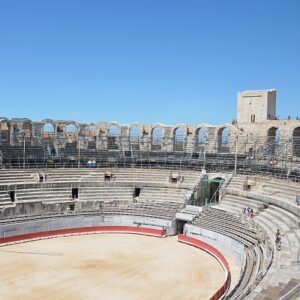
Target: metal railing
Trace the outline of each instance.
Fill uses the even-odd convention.
[[[284,300],[295,299],[297,299],[293,297],[297,297],[298,300],[300,296],[300,282],[298,285],[293,288],[293,289],[288,292],[283,296],[278,299],[280,300]]]

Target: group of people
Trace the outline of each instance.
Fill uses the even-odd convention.
[[[296,194],[295,199],[295,204],[298,206],[300,206],[300,194]]]
[[[250,217],[250,219],[253,219],[254,215],[254,211],[253,208],[249,207],[245,207],[244,209],[243,207],[243,217],[244,221],[247,217]]]
[[[279,252],[281,249],[281,234],[279,229],[277,229],[275,241],[276,247]]]

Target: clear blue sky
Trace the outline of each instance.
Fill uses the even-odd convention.
[[[218,124],[230,121],[236,116],[236,93],[243,90],[277,88],[277,112],[282,117],[300,115],[300,0],[180,0],[105,0],[50,0],[46,1],[18,0],[0,0],[0,116],[15,117],[27,117],[33,120],[41,120],[45,118],[62,119],[73,119],[84,122],[91,121],[118,121],[125,124],[135,121],[171,124],[180,123],[206,123]]]

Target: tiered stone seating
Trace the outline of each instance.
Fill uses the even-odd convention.
[[[233,178],[230,184],[230,188],[233,188],[239,190],[243,190],[243,185],[248,179],[251,183],[251,191],[266,196],[271,196],[277,199],[287,201],[291,203],[295,204],[295,197],[298,192],[300,195],[300,184],[292,181],[282,180],[270,177],[254,176],[244,176],[241,175],[233,177]]]
[[[60,187],[56,187],[46,188],[40,187],[42,188],[37,188],[17,189],[16,192],[16,199],[18,203],[41,202],[59,202],[70,201],[72,197],[70,196],[71,194],[70,188]]]
[[[71,182],[94,181],[105,181],[105,174],[111,174],[111,179],[107,180],[108,182],[119,183],[134,183],[135,185],[163,184],[167,185],[170,184],[170,176],[172,171],[168,170],[154,169],[122,168],[110,169],[86,169],[49,169],[45,170],[46,178],[47,182]],[[183,178],[172,186],[190,187],[189,188],[194,186],[200,176],[200,173],[195,171],[173,171],[179,174]]]
[[[187,191],[186,189],[166,188],[145,187],[143,188],[142,188],[139,196],[137,201],[140,202],[164,202],[169,203],[173,202],[184,203],[186,198]]]
[[[259,224],[266,232],[270,240],[270,245],[274,250],[274,258],[272,266],[264,278],[254,290],[246,299],[252,299],[264,289],[274,287],[288,282],[293,275],[296,278],[300,279],[299,263],[300,257],[300,238],[299,217],[283,208],[254,199],[249,198],[251,194],[247,197],[229,194],[235,189],[242,191],[245,178],[246,177],[238,176],[233,178],[232,182],[229,184],[227,192],[225,196],[217,207],[217,208],[228,211],[243,220],[242,212],[245,207],[250,207],[254,209],[255,215],[253,219],[255,224]],[[282,235],[282,242],[281,251],[277,251],[275,248],[275,235],[278,228]],[[252,190],[255,186],[257,194],[260,190],[264,196],[265,192],[263,189],[259,190],[257,187],[257,179],[250,189]],[[285,181],[280,181],[280,188],[285,185]],[[269,183],[264,184],[260,183],[261,186],[266,185],[271,186]],[[278,189],[278,184],[274,186]],[[287,199],[286,201],[291,201],[291,199]],[[248,219],[247,222],[253,222]]]
[[[3,207],[12,205],[12,202],[9,195],[7,191],[0,191],[0,208]]]
[[[142,215],[170,219],[174,218],[176,214],[188,200],[195,185],[201,176],[199,172],[163,170],[159,169],[107,168],[103,169],[91,168],[83,168],[77,169],[68,168],[60,169],[0,170],[0,205],[2,218],[20,217],[30,214],[43,214],[45,210],[48,214],[55,213],[93,211],[97,211],[98,214],[119,214]],[[10,199],[9,191],[14,191],[15,200]],[[175,183],[170,179],[172,173],[176,178]]]
[[[0,170],[0,186],[7,185],[17,184],[21,184],[36,183],[37,181],[37,172],[34,170],[28,169],[30,170],[22,170],[10,169],[8,170]]]
[[[169,219],[172,220],[175,216],[178,211],[182,208],[182,204],[176,203],[171,203],[167,205],[162,203],[158,203],[154,202],[149,204],[145,203],[134,203],[127,205],[120,205],[116,206],[105,204],[101,212],[102,214],[107,215],[124,215],[141,216],[155,218]]]
[[[238,286],[230,292],[230,299],[242,299],[251,290],[253,286],[266,270],[267,262],[270,258],[271,253],[268,249],[268,241],[264,240],[264,236],[260,230],[242,222],[240,218],[229,213],[224,210],[211,208],[205,208],[202,213],[193,220],[193,225],[227,236],[234,240],[235,240],[244,245],[246,254],[245,267],[242,277],[240,279]]]
[[[132,203],[133,199],[133,188],[131,187],[81,187],[79,193],[79,200],[82,201],[93,201],[114,202],[124,203],[128,202]]]
[[[242,224],[240,220],[225,211],[222,211],[217,209],[209,208],[211,209],[206,209],[197,217],[193,220],[193,224],[201,227],[206,229],[221,233],[221,234],[226,235],[240,242],[248,247],[252,245],[256,245],[258,242],[258,237],[257,232],[244,224]]]
[[[49,182],[72,182],[93,181],[99,181],[104,182],[104,172],[100,169],[48,169],[46,171],[45,169],[46,181]]]

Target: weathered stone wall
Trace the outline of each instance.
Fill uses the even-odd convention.
[[[0,140],[0,144],[8,143],[14,146],[23,146],[25,141],[27,145],[36,146],[44,146],[45,142],[51,140],[57,153],[71,143],[75,148],[105,150],[141,150],[146,151],[150,150],[163,151],[183,151],[189,153],[201,153],[205,152],[212,153],[237,153],[248,155],[262,154],[267,156],[278,155],[287,157],[296,156],[300,157],[300,120],[276,120],[276,90],[266,90],[264,91],[250,91],[238,93],[238,113],[237,122],[215,126],[207,124],[198,124],[194,125],[182,124],[174,125],[133,123],[125,125],[114,122],[104,122],[81,123],[69,120],[56,120],[46,119],[40,122],[34,122],[28,119],[14,119],[0,118]],[[137,129],[136,136],[130,135],[133,128]],[[69,126],[74,126],[75,130],[71,132],[67,130]],[[44,130],[52,125],[52,132]],[[250,118],[255,113],[255,120]],[[202,132],[202,137],[198,134]]]

